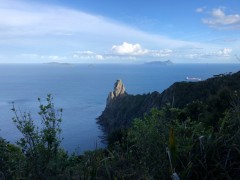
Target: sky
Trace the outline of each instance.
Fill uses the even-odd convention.
[[[240,0],[190,0],[186,1],[174,0],[123,0],[119,1],[109,0],[11,0],[0,0],[0,63],[45,63],[49,62],[72,63],[116,63],[139,64],[152,61],[163,61],[170,60],[175,63],[240,63]]]

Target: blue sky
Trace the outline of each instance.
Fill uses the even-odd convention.
[[[159,61],[170,60],[176,63],[240,63],[240,2],[236,0],[193,0],[189,1],[169,0],[143,0],[139,1],[135,0],[123,0],[119,1],[101,0],[51,0],[50,2],[46,0],[0,0],[0,63],[38,63],[53,62],[80,63],[142,63],[148,61]]]

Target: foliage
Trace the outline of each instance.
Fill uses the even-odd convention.
[[[23,162],[24,157],[22,154],[20,149],[16,146],[11,144],[5,140],[1,138],[0,139],[0,179],[11,179],[11,177],[13,177],[17,178],[22,177],[22,173],[21,169],[22,169],[24,165],[23,166],[24,160]]]
[[[17,143],[22,150],[25,157],[26,164],[25,168],[26,176],[32,179],[47,179],[57,177],[59,172],[61,172],[64,168],[65,164],[64,162],[68,155],[60,148],[60,144],[61,140],[59,136],[61,131],[60,126],[61,121],[62,121],[61,117],[62,109],[56,111],[53,104],[51,95],[48,95],[46,99],[47,104],[45,105],[42,104],[40,98],[38,99],[40,103],[40,110],[38,114],[40,115],[42,128],[40,128],[34,124],[35,122],[30,113],[18,113],[15,107],[13,106],[12,110],[15,114],[13,120],[19,130],[23,136]]]
[[[0,138],[0,178],[9,179],[232,179],[240,177],[240,96],[238,91],[234,91],[224,86],[218,90],[212,88],[218,85],[219,79],[215,78],[212,82],[215,84],[207,90],[207,97],[194,99],[191,92],[188,98],[192,100],[181,107],[177,107],[173,104],[167,103],[159,109],[155,108],[140,118],[134,119],[129,127],[122,126],[121,122],[114,125],[122,127],[117,130],[112,132],[107,136],[108,146],[106,149],[97,149],[92,151],[88,151],[81,155],[74,154],[68,155],[60,146],[61,140],[60,136],[61,130],[60,126],[62,120],[61,116],[62,110],[56,111],[50,95],[46,99],[46,105],[43,105],[40,100],[40,111],[41,127],[36,126],[35,121],[29,113],[20,113],[13,107],[15,115],[13,119],[17,126],[23,137],[18,141],[17,145],[13,145]],[[145,103],[150,103],[145,99],[140,97],[137,99],[131,99],[136,102],[137,106],[124,104],[126,113],[118,116],[124,118],[129,116],[134,117],[127,107],[136,112]],[[224,80],[224,84],[229,84],[233,87],[238,87],[234,80],[228,81]],[[196,86],[191,83],[186,86]],[[198,96],[204,96],[199,91]],[[115,123],[112,120],[109,127]],[[129,123],[124,119],[123,123]]]
[[[166,178],[166,174],[168,177],[168,173],[169,164],[166,153],[166,149],[169,131],[169,124],[164,117],[164,112],[153,109],[150,115],[144,117],[144,119],[136,119],[133,124],[133,126],[129,132],[128,139],[133,146],[133,154],[138,160],[140,167],[146,171],[148,175],[153,177],[162,179]]]

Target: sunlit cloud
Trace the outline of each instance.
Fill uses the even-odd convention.
[[[122,55],[144,55],[148,53],[149,51],[147,49],[143,49],[140,44],[132,44],[125,42],[124,41],[122,45],[113,45],[112,47],[112,51],[117,54]]]
[[[143,48],[140,44],[133,44],[125,42],[124,42],[120,45],[113,45],[112,48],[113,53],[119,55],[124,55],[133,56],[140,57],[138,56],[147,57],[165,57],[170,56],[173,52],[173,50],[169,49],[156,50],[148,49]]]

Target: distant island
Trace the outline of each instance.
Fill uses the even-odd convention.
[[[155,61],[145,62],[145,64],[150,65],[170,65],[174,64],[172,61],[168,60],[164,61]]]
[[[53,62],[47,62],[49,63],[44,63],[42,64],[55,65],[71,65],[71,63],[67,63]]]

